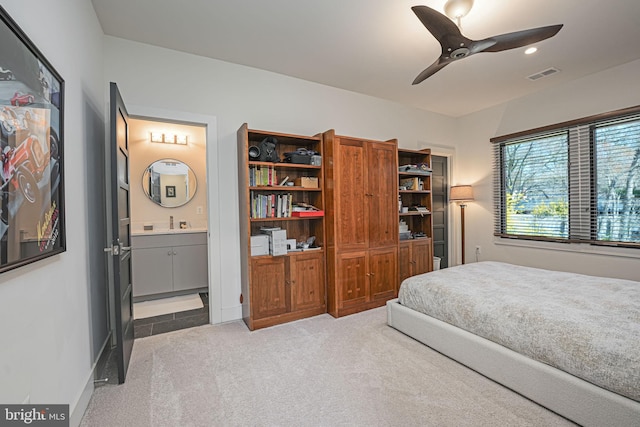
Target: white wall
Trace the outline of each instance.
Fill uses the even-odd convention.
[[[218,183],[210,182],[209,186],[218,185],[220,205],[221,273],[221,301],[223,321],[241,318],[241,307],[239,302],[240,288],[239,233],[236,146],[236,131],[245,121],[252,128],[279,132],[312,135],[334,127],[338,134],[385,140],[397,137],[402,148],[423,148],[423,140],[452,146],[451,128],[455,122],[451,118],[407,107],[394,103],[264,71],[106,36],[105,41],[105,80],[117,82],[125,103],[217,116],[218,129]]]
[[[66,81],[65,106],[64,150],[67,252],[0,275],[0,392],[0,403],[21,403],[27,399],[34,403],[70,403],[72,413],[77,405],[82,415],[87,394],[82,395],[86,385],[92,383],[91,372],[95,354],[99,351],[92,337],[92,311],[103,301],[92,300],[92,280],[89,236],[93,234],[90,230],[101,225],[93,223],[89,216],[87,164],[93,147],[103,150],[104,121],[102,62],[102,32],[90,2],[85,0],[4,0],[2,4]],[[106,318],[99,328],[104,333]],[[79,420],[74,417],[72,426]]]
[[[190,228],[207,229],[206,130],[206,127],[171,123],[167,123],[131,118],[129,122],[130,136],[130,179],[132,184],[130,188],[132,232],[143,232],[143,224],[152,224],[155,230],[167,230],[169,226],[169,217],[173,215],[175,228],[179,227],[179,221],[185,220]],[[191,186],[196,185],[196,191],[191,200],[182,206],[167,208],[158,205],[147,197],[143,190],[142,183],[143,172],[153,163],[162,159],[173,159],[181,161],[191,168],[196,177],[196,183],[190,182]],[[156,143],[149,142],[150,132],[158,130],[188,136],[188,145]],[[182,185],[176,184],[176,192],[182,191],[184,200],[186,190],[183,181]],[[165,179],[164,184],[170,185]]]
[[[458,119],[456,138],[458,155],[454,170],[454,184],[473,184],[476,200],[468,205],[465,217],[466,225],[466,261],[475,260],[475,245],[481,245],[480,260],[499,260],[524,265],[636,280],[640,280],[640,254],[638,250],[618,248],[599,248],[588,245],[538,244],[517,242],[519,246],[496,244],[502,240],[493,238],[492,171],[492,149],[489,138],[633,106],[640,105],[640,93],[638,89],[638,77],[640,73],[640,61],[636,61],[525,97]],[[460,223],[458,214],[456,209],[456,224]]]

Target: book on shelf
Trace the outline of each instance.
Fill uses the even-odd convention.
[[[264,186],[277,186],[278,184],[277,172],[276,171],[275,166],[257,165],[251,165],[249,168],[249,186],[253,187]]]
[[[292,194],[263,194],[252,191],[250,193],[251,218],[286,218],[291,217],[293,198]]]

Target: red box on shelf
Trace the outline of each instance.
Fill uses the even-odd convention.
[[[307,211],[295,211],[291,213],[292,218],[293,217],[320,217],[324,216],[324,211],[320,210],[311,210]]]

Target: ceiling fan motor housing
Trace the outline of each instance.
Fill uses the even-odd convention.
[[[469,56],[470,52],[469,48],[461,47],[451,52],[450,57],[450,58],[454,60],[463,58]]]

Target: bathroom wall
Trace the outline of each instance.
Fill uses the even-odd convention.
[[[131,118],[130,123],[130,181],[132,233],[143,232],[143,224],[153,224],[155,231],[162,231],[168,229],[170,215],[174,220],[174,228],[179,228],[179,221],[187,221],[188,228],[201,229],[207,229],[206,134],[206,127],[169,123],[136,118]],[[194,171],[197,181],[196,192],[193,199],[183,206],[175,207],[163,207],[150,200],[143,191],[142,182],[144,170],[151,164],[159,159],[173,159],[181,161],[187,165]],[[187,135],[188,145],[156,143],[150,142],[150,132],[169,133]]]

